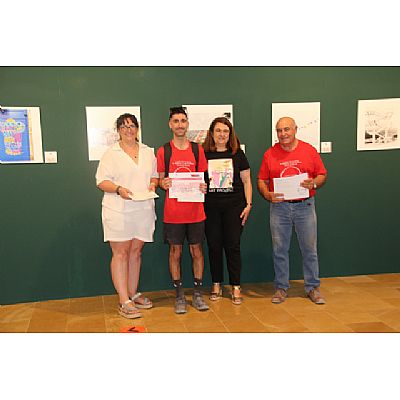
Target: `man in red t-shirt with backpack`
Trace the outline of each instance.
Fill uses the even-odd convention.
[[[169,190],[172,184],[172,179],[168,177],[168,173],[185,172],[203,172],[207,170],[207,163],[202,146],[190,142],[186,136],[189,124],[185,107],[175,107],[170,110],[169,126],[173,134],[173,139],[157,150],[157,167],[160,177],[160,187],[166,191],[164,207],[164,241],[169,244],[169,265],[171,275],[176,292],[175,310],[177,314],[187,313],[187,306],[182,284],[180,263],[183,244],[186,237],[188,242],[192,259],[192,266],[194,278],[194,289],[192,301],[193,307],[200,311],[207,311],[209,308],[202,296],[201,291],[203,277],[204,261],[202,242],[204,238],[205,222],[206,218],[203,203],[195,202],[183,202],[169,196]],[[207,188],[206,183],[200,183],[200,190],[205,194]]]
[[[303,269],[305,289],[308,297],[316,304],[326,304],[319,290],[320,285],[317,246],[317,224],[314,200],[315,192],[326,182],[327,172],[319,155],[313,146],[296,138],[297,128],[294,118],[284,117],[279,119],[276,125],[276,131],[279,142],[267,150],[264,154],[258,177],[258,189],[262,196],[270,202],[270,225],[272,240],[275,277],[274,283],[276,291],[271,300],[275,304],[282,303],[286,299],[289,286],[289,253],[292,230],[294,226],[303,258]],[[283,194],[275,192],[274,185],[274,178],[286,178],[305,173],[309,176],[300,183],[301,187],[309,190],[309,197],[304,197],[285,199]]]

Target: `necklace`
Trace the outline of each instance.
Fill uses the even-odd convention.
[[[136,144],[132,146],[127,145],[123,143],[122,142],[122,147],[125,152],[131,157],[136,160],[138,159],[139,151],[139,146]]]

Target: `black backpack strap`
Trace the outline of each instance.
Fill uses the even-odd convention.
[[[164,147],[164,151],[165,177],[168,177],[169,171],[169,166],[172,153],[172,150],[170,142],[166,143],[165,143],[163,147]]]
[[[190,142],[191,143],[192,151],[194,155],[196,163],[195,166],[195,171],[199,170],[198,169],[199,151],[199,147],[198,143]]]

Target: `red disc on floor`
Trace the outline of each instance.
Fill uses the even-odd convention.
[[[145,332],[145,328],[142,326],[130,326],[126,327],[122,327],[120,330],[121,333],[143,333]]]

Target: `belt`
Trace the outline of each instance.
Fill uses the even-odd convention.
[[[307,200],[311,197],[303,199],[295,200],[287,200],[284,202],[293,203],[299,203]]]

